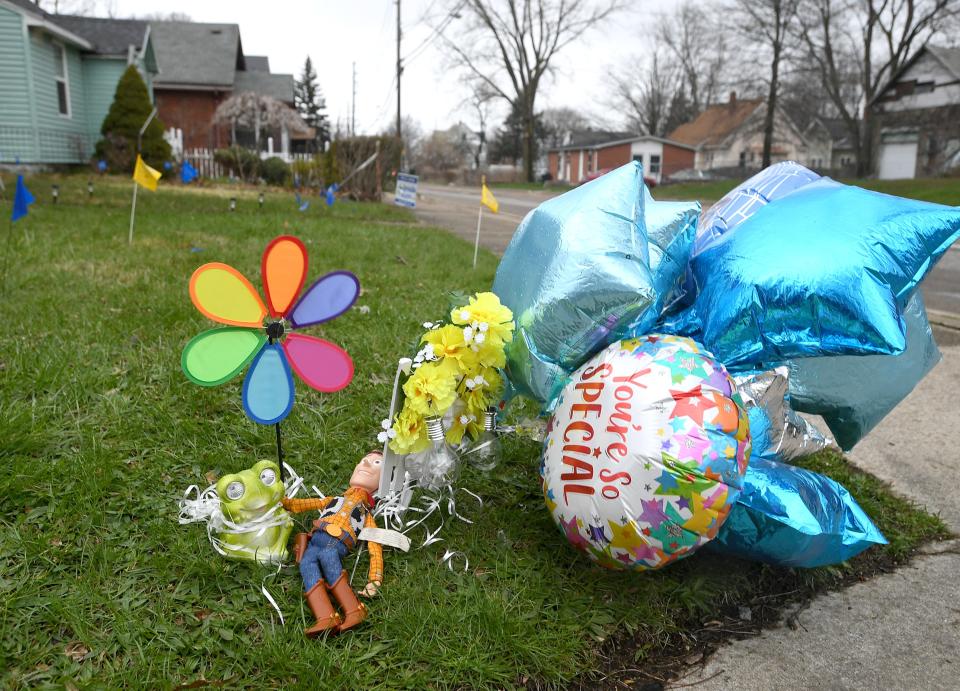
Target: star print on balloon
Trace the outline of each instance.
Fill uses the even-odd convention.
[[[554,409],[545,443],[540,471],[545,503],[567,540],[594,561],[609,568],[639,570],[660,568],[693,552],[717,534],[739,492],[751,448],[748,418],[723,366],[691,339],[672,336],[652,336],[615,342],[578,369],[564,385],[564,399]],[[677,382],[677,371],[686,374]]]
[[[268,244],[262,256],[261,274],[267,301],[266,305],[249,280],[233,267],[219,262],[209,263],[197,268],[190,280],[189,289],[192,302],[203,315],[226,326],[205,331],[192,339],[183,350],[181,363],[185,376],[198,385],[210,387],[227,382],[252,362],[243,384],[242,399],[245,412],[250,419],[265,425],[278,423],[287,417],[294,403],[294,385],[291,369],[310,387],[322,392],[334,392],[343,388],[353,379],[353,361],[342,348],[324,339],[287,331],[329,322],[349,309],[359,293],[359,281],[351,272],[334,271],[319,278],[301,295],[308,268],[307,250],[299,238],[281,235]]]

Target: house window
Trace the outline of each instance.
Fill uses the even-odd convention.
[[[642,167],[644,163],[643,160],[643,156],[642,154],[632,155],[632,160],[636,162],[639,162]]]
[[[66,54],[63,46],[59,44],[53,43],[54,70],[56,85],[58,106],[58,110],[61,115],[66,117],[70,117],[70,98]]]
[[[649,173],[653,175],[658,175],[660,172],[660,165],[661,159],[660,155],[651,155],[650,160],[650,164]]]

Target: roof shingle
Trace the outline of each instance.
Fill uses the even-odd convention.
[[[94,47],[94,53],[101,55],[125,55],[132,44],[137,50],[142,49],[143,40],[146,34],[147,22],[139,20],[102,18],[67,15],[54,15],[49,18],[59,26],[91,43]]]
[[[720,143],[732,132],[743,124],[763,102],[762,99],[754,99],[736,100],[732,98],[730,102],[710,106],[700,113],[694,120],[679,127],[669,134],[668,138],[692,146],[711,145]]]
[[[257,71],[236,71],[233,89],[236,94],[249,91],[262,95],[269,96],[285,103],[292,104],[294,100],[294,79],[292,74],[273,74]]]
[[[152,39],[160,72],[154,80],[155,85],[162,87],[184,86],[229,88],[233,86],[238,61],[242,55],[238,25],[178,22],[151,22]]]

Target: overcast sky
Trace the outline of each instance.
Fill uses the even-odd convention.
[[[245,54],[268,55],[272,71],[300,74],[306,54],[313,58],[328,107],[328,115],[334,124],[339,116],[345,124],[350,114],[352,62],[357,66],[356,128],[359,133],[377,133],[395,121],[396,103],[394,81],[396,50],[396,3],[392,0],[273,0],[255,3],[226,0],[102,0],[99,15],[108,4],[117,17],[141,16],[155,12],[182,12],[199,22],[238,23]],[[568,106],[606,117],[613,125],[620,119],[605,106],[607,88],[606,75],[611,65],[622,64],[632,55],[641,54],[654,13],[673,4],[675,0],[635,0],[630,10],[590,33],[558,55],[556,76],[541,88],[537,107]],[[404,114],[413,116],[427,131],[448,126],[461,119],[472,125],[470,111],[460,106],[467,94],[458,74],[443,69],[442,56],[432,44],[407,63],[402,82],[402,106]],[[401,54],[408,55],[432,33],[423,20],[425,12],[441,9],[445,0],[402,0],[403,41]],[[52,12],[52,0],[44,0],[41,5]]]

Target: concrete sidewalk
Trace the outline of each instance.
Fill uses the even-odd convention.
[[[676,685],[700,689],[960,689],[960,539],[929,546],[924,555],[893,573],[817,598],[799,616],[797,630],[782,626],[722,647],[699,672],[686,677]],[[891,483],[897,492],[940,514],[952,530],[960,534],[960,494],[957,490],[960,460],[960,331],[935,330],[945,358],[916,388],[849,456],[855,465]]]

